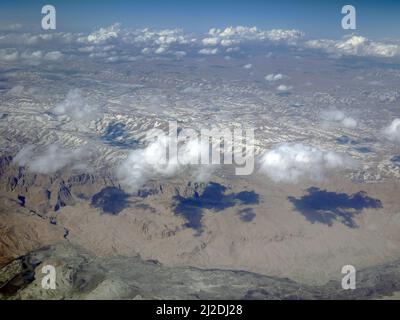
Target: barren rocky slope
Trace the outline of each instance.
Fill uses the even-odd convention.
[[[205,270],[189,267],[169,268],[154,260],[146,261],[137,256],[129,257],[99,258],[80,248],[66,243],[60,243],[53,246],[41,248],[15,260],[0,270],[0,298],[5,299],[369,299],[390,296],[400,289],[400,261],[374,267],[358,272],[357,277],[357,290],[342,290],[340,281],[331,281],[321,286],[311,286],[300,284],[286,278],[270,277],[248,272],[212,269]],[[43,274],[42,267],[49,264],[56,268],[56,289],[43,289],[41,285]]]

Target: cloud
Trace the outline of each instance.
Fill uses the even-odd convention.
[[[60,103],[53,109],[53,113],[57,115],[65,115],[71,118],[71,119],[79,121],[80,120],[87,121],[96,119],[100,116],[98,107],[89,102],[87,98],[83,97],[80,89],[71,89],[68,93],[64,101]]]
[[[0,44],[4,45],[21,46],[22,48],[26,48],[26,46],[40,46],[44,44],[58,44],[56,45],[65,44],[70,44],[78,41],[80,34],[76,34],[63,32],[51,33],[44,33],[40,34],[36,33],[24,33],[10,32],[5,34],[0,34]]]
[[[292,86],[282,85],[284,84],[280,85],[277,87],[277,90],[283,92],[288,91],[292,89]]]
[[[122,37],[123,42],[129,44],[133,44],[142,46],[161,47],[159,46],[167,47],[175,45],[179,45],[191,43],[189,37],[180,29],[172,29],[152,30],[148,28],[144,28],[146,29],[125,30]]]
[[[148,181],[152,179],[157,179],[160,177],[170,177],[175,176],[187,169],[188,167],[199,163],[201,153],[209,153],[209,145],[202,142],[195,138],[188,139],[180,143],[178,147],[176,160],[167,158],[168,147],[171,141],[169,137],[160,133],[154,141],[154,139],[143,148],[134,150],[129,153],[127,158],[121,162],[116,171],[116,174],[121,184],[130,192],[134,192]],[[207,166],[198,166],[194,169],[192,168],[190,172],[196,181],[204,181],[208,179],[214,167],[208,164]],[[148,138],[152,134],[148,132]]]
[[[400,142],[400,118],[397,118],[393,120],[390,125],[389,125],[383,129],[383,132],[387,139],[388,139],[395,142]]]
[[[354,35],[345,37],[341,40],[332,40],[322,39],[310,40],[305,43],[306,47],[315,49],[319,49],[331,54],[340,55],[366,56],[379,57],[395,57],[400,55],[400,45],[391,43],[378,42],[370,40],[361,36]]]
[[[333,170],[353,168],[356,162],[351,158],[345,156],[335,152],[321,150],[317,148],[299,143],[295,144],[286,143],[264,153],[259,160],[260,166],[260,171],[276,182],[297,183],[300,179],[307,178],[317,180],[323,179],[326,173]]]
[[[23,147],[16,155],[13,160],[14,163],[18,165],[27,167],[30,171],[44,174],[53,173],[67,166],[73,165],[76,168],[82,167],[81,159],[82,160],[90,155],[88,148],[82,147],[72,150],[63,148],[56,144],[53,144],[48,146],[41,152],[36,151],[34,145],[28,145]]]
[[[218,53],[218,49],[216,48],[210,49],[212,48],[204,48],[199,50],[199,54],[208,55],[214,55]]]
[[[245,69],[251,69],[252,68],[252,64],[247,64],[242,67]]]
[[[271,82],[277,81],[287,78],[287,77],[281,74],[269,74],[265,76],[265,80]]]
[[[9,62],[23,62],[32,65],[36,65],[40,64],[42,60],[53,61],[58,61],[63,58],[63,54],[58,51],[53,51],[45,53],[40,50],[26,50],[20,53],[18,50],[8,49],[0,49],[0,61]]]
[[[342,126],[348,128],[355,128],[357,125],[357,121],[351,117],[347,117],[344,112],[336,109],[330,109],[332,110],[327,110],[322,112],[321,114],[321,118],[325,121],[326,124],[333,124]]]
[[[63,54],[59,51],[51,51],[46,53],[43,58],[46,60],[53,61],[58,61],[62,59],[63,58]]]
[[[165,53],[167,49],[164,47],[160,47],[156,49],[155,52],[157,54],[161,54]]]
[[[210,37],[212,38],[206,38],[202,39],[202,41],[203,45],[208,46],[213,46],[218,45],[220,41],[219,38],[215,37]]]
[[[122,26],[118,23],[114,23],[114,24],[108,27],[101,28],[98,30],[88,35],[87,40],[88,42],[96,44],[101,44],[111,39],[118,38],[120,31],[120,26]]]
[[[44,33],[31,33],[20,30],[17,24],[12,31],[0,32],[0,44],[5,49],[0,49],[0,61],[20,61],[21,52],[25,51],[23,61],[38,65],[40,60],[53,61],[59,61],[63,57],[61,52],[77,53],[81,57],[85,57],[84,52],[91,58],[102,59],[107,62],[126,61],[131,61],[133,55],[140,55],[140,53],[152,55],[166,55],[175,58],[181,58],[184,51],[188,54],[200,51],[200,54],[213,55],[223,51],[230,52],[239,48],[246,49],[246,45],[256,44],[261,45],[281,45],[296,46],[302,50],[306,48],[321,50],[335,56],[347,55],[385,57],[400,57],[400,46],[399,42],[375,41],[356,35],[347,36],[340,40],[321,39],[305,40],[303,31],[293,29],[279,29],[265,30],[252,26],[230,26],[222,29],[212,28],[206,34],[196,37],[179,29],[166,29],[156,30],[148,28],[140,29],[122,28],[121,23],[115,23],[109,26],[103,27],[91,33],[70,33],[66,32]],[[41,58],[34,55],[43,50]],[[64,51],[62,45],[68,46]]]
[[[9,62],[16,61],[19,59],[19,55],[18,51],[7,49],[0,49],[0,61]]]
[[[250,27],[239,26],[233,27],[232,26],[224,29],[220,29],[214,28],[210,29],[208,34],[214,39],[220,43],[225,46],[230,46],[233,44],[237,44],[248,41],[276,42],[290,44],[294,44],[305,35],[301,31],[293,29],[289,30],[278,29],[266,30],[259,30],[256,26]]]

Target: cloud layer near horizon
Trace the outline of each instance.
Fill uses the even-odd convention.
[[[292,29],[274,29],[266,30],[260,29],[255,26],[231,26],[224,28],[212,28],[204,34],[189,34],[180,29],[163,29],[157,30],[148,28],[138,29],[125,28],[119,23],[115,23],[109,26],[102,27],[90,33],[71,33],[67,32],[43,33],[22,32],[17,30],[0,32],[0,62],[17,62],[30,64],[53,63],[61,60],[82,57],[101,60],[107,63],[114,63],[124,61],[136,61],[139,57],[168,56],[179,59],[186,55],[207,55],[228,54],[236,52],[242,52],[249,45],[255,44],[259,45],[296,47],[302,50],[319,50],[335,57],[344,56],[363,56],[392,58],[400,56],[400,43],[392,41],[376,41],[357,35],[346,36],[341,39],[307,39],[303,31]]]

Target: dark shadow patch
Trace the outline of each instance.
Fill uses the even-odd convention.
[[[400,155],[397,155],[393,156],[390,160],[398,165],[400,165]]]
[[[361,153],[371,153],[374,151],[370,148],[368,147],[364,147],[363,146],[354,148],[356,150]]]
[[[26,200],[25,196],[19,195],[18,194],[18,198],[17,196],[20,206],[25,207],[26,201]]]
[[[287,97],[291,95],[291,92],[282,92],[275,94],[279,96],[282,97]]]
[[[68,240],[69,233],[69,229],[65,228],[64,227],[64,231],[63,238],[67,240]]]
[[[245,191],[237,193],[232,193],[226,194],[227,188],[219,183],[210,182],[201,195],[197,192],[191,197],[186,198],[179,195],[174,197],[175,202],[175,213],[182,215],[186,218],[187,222],[184,226],[197,230],[199,235],[202,231],[202,225],[201,221],[203,214],[203,210],[206,209],[212,210],[217,212],[236,205],[239,204],[245,204],[247,205],[259,203],[259,195],[252,191]]]
[[[336,137],[336,142],[339,144],[349,144],[354,145],[358,144],[358,142],[345,135],[343,135],[341,136],[337,138]]]
[[[354,219],[355,215],[361,213],[364,208],[382,208],[382,204],[380,200],[369,197],[366,192],[361,191],[351,195],[344,193],[337,193],[319,189],[320,188],[312,187],[307,189],[308,193],[300,198],[288,197],[289,201],[293,203],[295,207],[300,213],[304,215],[306,219],[312,223],[319,222],[332,227],[333,221],[339,221],[350,228],[356,228],[358,227]]]
[[[337,143],[342,144],[348,144],[350,142],[350,138],[348,136],[345,135],[338,137],[336,140]]]
[[[135,147],[138,145],[138,141],[134,139],[132,139],[126,138],[125,125],[125,124],[118,122],[116,123],[111,123],[105,128],[105,132],[104,133],[101,137],[101,139],[105,141],[109,144],[116,147],[123,148],[130,148]]]
[[[151,206],[147,204],[142,203],[138,204],[134,204],[136,205],[133,207],[145,210],[148,210],[153,213],[156,213],[156,209],[155,209]]]
[[[102,209],[104,213],[108,213],[116,215],[120,212],[125,208],[128,207],[128,203],[127,198],[130,196],[120,189],[115,187],[105,187],[98,193],[93,196],[91,204],[94,207]]]
[[[254,219],[256,215],[253,210],[253,208],[246,208],[239,210],[238,214],[240,218],[243,222],[250,222]]]
[[[59,196],[56,204],[54,208],[55,213],[56,212],[60,210],[61,208],[66,206],[66,203],[60,199],[60,198]]]

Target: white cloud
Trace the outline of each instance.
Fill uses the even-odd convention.
[[[77,89],[71,89],[68,93],[64,101],[58,104],[52,111],[57,115],[65,115],[69,117],[74,120],[93,120],[99,117],[99,111],[97,106],[89,102],[88,99],[83,96],[81,90]]]
[[[156,139],[152,141],[144,148],[131,151],[126,159],[121,162],[116,171],[117,176],[121,184],[130,192],[134,192],[148,181],[152,179],[156,179],[160,177],[170,177],[175,176],[187,169],[191,165],[198,164],[201,153],[208,152],[209,145],[201,142],[198,139],[194,138],[180,143],[178,147],[177,159],[169,159],[167,154],[168,146],[171,140],[165,135],[159,134]],[[212,165],[197,167],[198,170],[190,170],[190,173],[194,174],[197,181],[204,181],[213,169]]]
[[[8,49],[0,49],[0,61],[9,62],[21,61],[28,64],[35,65],[40,64],[43,59],[50,61],[57,61],[63,57],[62,53],[58,51],[53,51],[45,53],[40,50],[26,50],[20,53],[16,50]]]
[[[284,84],[280,85],[277,87],[277,90],[283,92],[288,91],[292,89],[292,86],[282,85]]]
[[[143,45],[147,47],[165,47],[167,48],[171,46],[176,45],[188,44],[190,41],[187,35],[185,35],[181,29],[174,29],[152,30],[148,28],[143,29],[131,30],[127,30],[123,33],[122,39],[125,43],[138,45],[141,46]]]
[[[175,54],[174,55],[179,59],[184,58],[182,57],[186,56],[186,52],[184,51],[177,51],[173,53]]]
[[[350,117],[346,117],[342,122],[343,126],[347,128],[355,128],[357,125],[357,121],[354,119]]]
[[[43,58],[46,60],[54,61],[58,61],[62,59],[63,58],[63,54],[59,51],[51,51],[46,53]]]
[[[208,46],[213,46],[218,45],[219,41],[220,41],[219,38],[215,37],[209,37],[211,38],[206,38],[202,39],[202,41],[203,45]]]
[[[400,142],[400,118],[395,118],[391,123],[391,124],[384,128],[383,131],[384,135],[390,140],[396,142]]]
[[[4,49],[0,49],[0,61],[2,61],[9,62],[18,60],[19,56],[19,55],[18,51]]]
[[[269,74],[265,76],[265,80],[271,82],[282,80],[282,79],[287,78],[284,75],[280,74]]]
[[[357,121],[351,117],[347,117],[343,111],[335,109],[330,109],[332,110],[328,110],[321,112],[321,118],[327,123],[325,124],[330,124],[339,125],[348,128],[355,128],[357,125]]]
[[[164,47],[160,47],[156,49],[155,52],[157,54],[162,54],[166,52],[166,48]]]
[[[227,48],[226,51],[226,52],[230,53],[231,52],[236,52],[240,50],[240,48],[238,47],[229,47],[231,48]]]
[[[238,40],[226,39],[222,39],[220,42],[221,45],[225,47],[229,47],[230,47],[239,43],[239,41]],[[226,50],[228,51],[229,48]]]
[[[355,161],[351,158],[345,156],[331,151],[326,151],[310,146],[302,144],[292,144],[286,143],[273,148],[262,155],[259,161],[260,165],[260,171],[276,182],[280,182],[295,183],[304,178],[319,180],[323,178],[327,172],[334,170],[352,168],[355,166]]]
[[[245,69],[251,69],[252,68],[252,64],[247,64],[242,67]]]
[[[78,168],[82,159],[87,157],[91,154],[88,149],[83,147],[72,150],[63,148],[55,144],[51,144],[42,152],[35,151],[35,146],[31,145],[28,145],[22,148],[16,155],[13,160],[13,162],[20,166],[24,166],[33,172],[46,174],[55,172],[67,166],[72,165],[76,166]]]
[[[199,49],[199,54],[208,55],[214,55],[218,53],[218,49],[216,48],[210,49],[212,48],[204,48],[200,50]]]
[[[400,55],[400,45],[397,44],[380,42],[373,41],[361,36],[352,35],[341,40],[333,40],[319,39],[307,41],[305,44],[305,46],[310,48],[319,49],[331,54],[340,55],[369,56],[378,57],[394,57]]]
[[[260,30],[256,27],[250,27],[238,26],[236,27],[228,27],[222,30],[222,29],[213,28],[209,30],[209,34],[212,38],[219,39],[220,45],[229,46],[246,41],[253,41],[276,42],[283,42],[287,44],[294,44],[305,35],[298,30],[293,29],[289,30],[278,29],[266,30]]]
[[[120,31],[120,24],[118,23],[114,23],[114,24],[108,27],[102,28],[88,35],[87,40],[89,42],[96,44],[100,44],[105,42],[111,39],[118,38]]]

